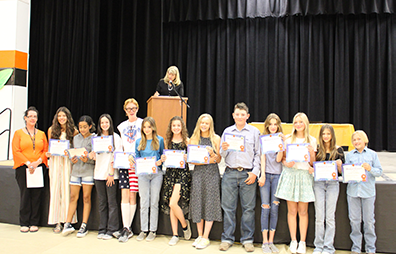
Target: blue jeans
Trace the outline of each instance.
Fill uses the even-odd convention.
[[[224,222],[223,220],[224,230],[221,239],[222,242],[228,242],[229,244],[233,244],[235,240],[234,234],[236,225],[236,216],[238,193],[239,195],[242,209],[241,228],[241,237],[240,241],[242,244],[253,243],[254,237],[253,239],[255,228],[255,209],[254,211],[256,200],[256,188],[257,184],[255,183],[248,185],[244,182],[248,178],[248,173],[245,171],[232,170],[232,169],[227,168],[223,175],[222,182],[222,186],[221,205],[224,212]]]
[[[314,239],[315,251],[322,252],[334,253],[335,249],[333,245],[334,241],[335,233],[335,214],[339,192],[339,183],[330,181],[314,181],[315,207],[315,215],[316,219],[315,226],[315,241]]]
[[[157,231],[158,223],[159,201],[160,192],[162,184],[163,176],[162,171],[157,174],[138,175],[138,179],[140,203],[141,229],[141,231],[145,232],[149,231],[149,219],[148,221],[149,213],[149,207],[150,209],[150,231],[154,232]]]
[[[260,187],[261,205],[261,231],[268,230],[269,227],[271,231],[275,231],[276,229],[278,219],[279,199],[275,195],[279,180],[281,174],[275,174],[265,173],[265,182],[264,186]],[[269,205],[269,208],[264,208],[263,205]]]
[[[375,197],[366,198],[352,197],[347,195],[349,217],[351,228],[351,232],[350,237],[352,241],[352,246],[351,251],[354,251],[360,253],[362,244],[361,222],[363,215],[364,228],[365,250],[366,253],[376,253],[375,241],[376,242],[375,226],[374,209]]]

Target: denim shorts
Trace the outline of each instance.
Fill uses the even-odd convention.
[[[71,176],[70,179],[70,185],[76,185],[81,186],[82,184],[87,185],[94,185],[94,177],[92,176],[79,177]]]

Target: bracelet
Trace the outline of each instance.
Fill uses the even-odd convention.
[[[112,174],[109,173],[108,176],[113,177],[114,177],[114,173]]]

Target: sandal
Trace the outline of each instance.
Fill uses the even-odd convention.
[[[57,225],[53,228],[53,232],[56,234],[62,233],[61,232],[63,227],[62,226],[59,222],[58,224],[55,224]]]
[[[21,226],[20,228],[20,232],[22,233],[26,233],[29,232],[29,227],[25,226]]]
[[[38,227],[36,226],[31,226],[29,230],[30,230],[31,233],[34,233],[38,231]]]

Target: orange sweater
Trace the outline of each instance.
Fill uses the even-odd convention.
[[[35,150],[33,150],[33,143],[31,139],[28,134],[23,131],[23,129],[18,129],[20,130],[15,131],[14,136],[12,142],[12,146],[14,165],[14,169],[15,169],[23,165],[28,161],[32,162],[37,161],[40,157],[47,166],[47,158],[45,154],[48,150],[48,142],[45,134],[43,131],[37,130],[35,137]]]

